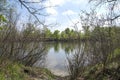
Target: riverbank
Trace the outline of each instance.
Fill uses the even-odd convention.
[[[66,80],[64,78],[57,76],[53,75],[50,71],[44,68],[31,67],[25,66],[19,63],[14,62],[7,60],[4,60],[0,61],[0,80]]]
[[[57,76],[53,74],[48,70],[44,68],[31,67],[25,66],[19,63],[14,62],[7,60],[2,60],[4,61],[0,61],[0,80],[71,80],[69,75],[69,77],[63,77]],[[120,67],[119,63],[111,63],[111,64],[107,66],[107,67],[103,69],[103,65],[96,65],[93,67],[87,67],[87,68],[84,73],[83,72],[81,76],[77,76],[79,77],[75,80],[102,80],[100,79],[105,80],[119,80],[120,78]]]

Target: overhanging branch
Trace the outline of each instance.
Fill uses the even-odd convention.
[[[30,7],[25,4],[28,3],[28,2],[25,1],[19,0],[20,3],[21,3],[21,5],[23,5],[27,10],[29,13],[32,14],[38,21],[42,25],[44,26],[44,23],[40,21],[36,14],[34,13],[37,12],[39,10],[45,9],[45,7],[37,10],[34,9],[34,11],[31,11]],[[29,2],[29,3],[36,3],[36,2]],[[38,2],[37,2],[38,3]],[[40,2],[39,3],[40,3]],[[32,9],[33,9],[33,8]]]

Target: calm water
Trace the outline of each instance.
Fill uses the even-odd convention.
[[[47,54],[45,58],[44,66],[52,72],[53,74],[61,76],[65,76],[69,75],[67,67],[68,65],[67,58],[68,54],[70,56],[73,54],[74,50],[77,45],[77,43],[67,43],[69,42],[62,43],[52,42],[50,43],[46,43],[48,49]],[[35,64],[37,64],[35,66],[39,67],[40,65],[38,60]]]
[[[46,48],[46,54],[44,53],[45,54],[44,59],[44,67],[50,70],[53,74],[61,76],[65,76],[69,75],[68,68],[69,65],[69,69],[71,65],[73,67],[71,68],[76,68],[76,66],[79,67],[92,66],[98,63],[102,63],[105,62],[106,59],[109,54],[107,54],[114,51],[114,49],[107,49],[109,48],[109,44],[104,42],[103,43],[95,42],[84,42],[86,43],[80,42],[82,43],[78,42],[65,42],[59,43],[55,42],[52,42],[48,43],[43,43]],[[35,63],[35,66],[40,67],[41,64],[39,60]]]

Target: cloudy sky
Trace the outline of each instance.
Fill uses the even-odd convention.
[[[55,23],[55,22],[59,25],[53,26],[55,27],[50,27],[51,30],[55,30],[57,29],[62,31],[63,30],[67,27],[68,27],[72,28],[73,24],[74,23],[78,21],[79,19],[78,13],[79,14],[81,10],[87,10],[89,8],[88,1],[89,0],[50,0],[46,2],[45,3],[46,6],[52,5],[55,6],[57,5],[57,7],[47,8],[46,11],[49,15],[50,13],[50,16],[46,18],[47,21],[45,22],[51,23]],[[81,25],[79,25],[79,30],[81,27]]]
[[[58,24],[51,27],[47,27],[50,29],[52,30],[50,31],[58,30],[63,31],[65,28],[70,27],[68,28],[73,28],[74,23],[78,22],[79,20],[80,22],[79,18],[79,14],[81,10],[84,10],[89,11],[91,7],[91,6],[88,2],[88,0],[46,0],[43,5],[44,6],[57,6],[55,7],[46,8],[45,11],[48,15],[49,14],[50,15],[46,17],[45,20],[46,24],[53,24],[57,23]],[[23,9],[24,8],[20,9],[23,14],[22,16],[22,20],[21,21],[25,22],[24,19],[25,18],[24,15],[27,16],[25,15],[30,16],[28,15],[27,14],[27,10],[23,10]],[[81,24],[78,24],[78,28],[81,29],[82,29]],[[32,1],[36,1],[36,2],[40,0],[29,0]]]
[[[45,19],[45,24],[56,24],[57,22],[57,25],[49,26],[48,27],[51,31],[58,30],[62,31],[66,29],[64,28],[70,27],[68,28],[73,28],[74,30],[73,25],[79,21],[79,24],[77,25],[79,30],[82,30],[82,27],[80,23],[80,20],[79,13],[82,11],[80,10],[90,12],[93,7],[95,7],[96,4],[92,3],[91,4],[87,2],[90,0],[47,0],[45,1],[41,4],[39,4],[41,3],[36,4],[35,8],[39,8],[40,6],[41,5],[45,6],[43,7],[53,6],[55,7],[51,7],[47,8],[43,11],[40,10],[40,12],[44,12],[42,13],[46,12],[45,13],[50,15],[46,17],[39,17],[40,21],[41,20]],[[104,16],[109,13],[109,11],[108,4],[104,4],[106,5],[103,5],[99,7],[96,8],[97,14],[96,14],[98,18],[101,18],[99,17]],[[25,19],[28,19],[29,15],[28,13],[29,13],[25,8],[21,7],[21,3],[20,5],[17,9],[21,12],[19,13],[22,13],[21,20],[19,23],[21,24],[22,21],[23,23],[26,22]],[[116,10],[120,8],[120,5],[116,5],[115,10],[118,11]],[[30,1],[34,2],[38,2],[41,0],[27,0]],[[30,20],[34,20],[33,18]],[[117,11],[116,13],[118,13]],[[11,1],[12,3],[12,0]],[[14,0],[13,1],[14,3]]]

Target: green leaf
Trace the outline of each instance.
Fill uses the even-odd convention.
[[[0,31],[1,30],[4,28],[0,27]]]
[[[0,15],[0,22],[6,22],[7,21],[5,17],[2,15]]]

